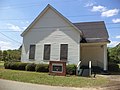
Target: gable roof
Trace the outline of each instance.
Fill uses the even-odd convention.
[[[73,23],[76,27],[82,31],[85,38],[101,38],[108,39],[109,38],[108,33],[105,26],[104,21],[99,21],[97,22],[87,22],[77,23]]]
[[[107,39],[109,38],[108,33],[106,29],[104,21],[90,22],[75,23],[70,22],[69,20],[60,13],[54,8],[49,4],[45,7],[45,8],[35,19],[24,31],[21,35],[22,36],[24,36],[40,18],[46,13],[48,9],[51,9],[64,20],[76,30],[79,32],[82,37],[83,38],[85,39],[83,41],[91,43],[92,42],[111,42]]]
[[[30,29],[38,20],[38,18],[39,20],[41,16],[42,18],[42,14],[43,16],[45,12],[50,8],[51,9],[57,14],[61,17],[64,19],[62,20],[64,20],[76,30],[80,33],[81,36],[82,34],[82,33],[77,27],[72,24],[72,22],[71,22],[65,17],[54,8],[49,4],[45,7],[45,8],[36,18],[25,30],[21,35],[22,36],[24,36]]]
[[[104,21],[99,21],[95,22],[89,22],[77,23],[73,23],[76,27],[82,31],[84,39],[87,40],[85,41],[89,43],[94,42],[111,42],[107,39],[109,38],[107,30],[105,26],[105,25]]]

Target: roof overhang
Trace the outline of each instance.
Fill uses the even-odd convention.
[[[107,39],[99,38],[84,38],[79,42],[82,43],[109,43],[111,42]]]

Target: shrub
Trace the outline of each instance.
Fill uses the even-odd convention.
[[[70,75],[76,75],[76,65],[72,64],[68,64],[66,67],[66,73]]]
[[[108,66],[108,70],[114,72],[118,72],[119,70],[119,66],[115,63],[109,63]]]
[[[37,64],[35,70],[37,72],[49,72],[49,65],[47,64]]]
[[[30,63],[26,65],[25,70],[28,71],[35,71],[36,64],[32,63]]]
[[[18,70],[25,70],[25,66],[26,67],[28,63],[19,63]]]
[[[5,62],[4,65],[5,69],[10,69],[10,63],[12,62]]]
[[[5,69],[9,69],[18,70],[25,70],[25,68],[28,63],[15,62],[5,62],[4,65]]]
[[[17,70],[18,70],[19,62],[11,62],[10,65],[10,69]]]
[[[12,69],[17,70],[19,68],[17,68],[19,63],[17,62],[5,62],[4,65],[5,69]]]

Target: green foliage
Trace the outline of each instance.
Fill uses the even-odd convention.
[[[3,55],[2,53],[3,57],[4,62],[5,61],[8,61],[8,52],[7,51],[3,51]]]
[[[0,61],[2,61],[2,51],[0,49]]]
[[[76,73],[76,65],[74,64],[68,64],[66,67],[66,73],[70,75],[75,75]]]
[[[9,69],[18,70],[23,70],[30,71],[43,72],[49,72],[49,64],[40,64],[28,63],[14,62],[5,62],[4,65],[5,69]],[[66,66],[66,73],[70,75],[75,75],[76,73],[76,65],[72,64],[70,64]]]
[[[26,65],[26,71],[35,71],[36,64],[32,63],[30,63]]]
[[[19,62],[18,70],[25,70],[26,67],[28,63],[21,63]]]
[[[11,62],[4,62],[4,65],[5,69],[10,69],[10,66]]]
[[[10,69],[17,70],[18,70],[19,62],[11,62],[10,65]]]
[[[109,63],[108,66],[108,70],[114,72],[118,72],[119,70],[119,65],[115,63]]]
[[[7,50],[8,54],[9,57],[8,57],[10,61],[20,61],[21,54],[20,50]]]
[[[11,62],[7,61],[3,63],[5,64],[4,65],[5,69],[9,69],[18,70],[25,70],[25,68],[28,63],[15,62]]]
[[[2,61],[0,61],[0,69],[4,69],[4,62]]]
[[[108,48],[108,58],[109,62],[120,63],[120,45],[116,45],[118,46],[112,48]]]
[[[49,65],[47,64],[37,64],[35,69],[37,73],[38,72],[49,72]]]
[[[23,70],[30,71],[43,72],[49,72],[49,65],[47,64],[40,64],[28,63],[14,62],[10,62],[6,61],[4,64],[5,69],[9,69],[18,70]]]
[[[0,49],[0,61],[20,61],[21,54],[20,50],[7,50],[1,51]]]

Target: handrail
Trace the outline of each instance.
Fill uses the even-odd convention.
[[[80,60],[77,65],[77,68],[80,66],[81,62]]]
[[[77,65],[77,67],[76,74],[79,75],[80,70],[80,66],[81,62],[80,60]]]

